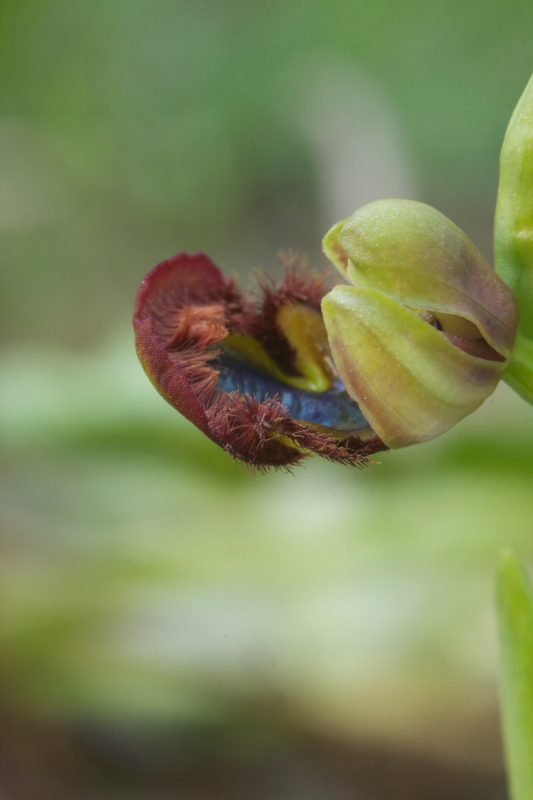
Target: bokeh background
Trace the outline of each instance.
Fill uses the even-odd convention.
[[[510,114],[533,69],[533,6],[529,0],[258,0],[2,0],[0,7],[1,294],[2,488],[0,551],[0,795],[3,800],[257,800],[501,799],[505,797],[497,701],[497,648],[493,609],[493,576],[505,543],[533,559],[533,410],[502,385],[481,410],[435,443],[379,456],[380,465],[361,473],[314,460],[293,475],[272,474],[255,480],[160,399],[135,360],[130,319],[136,290],[149,267],[181,250],[204,250],[225,270],[246,279],[251,268],[272,268],[281,249],[305,252],[318,270],[326,266],[319,244],[329,225],[377,197],[406,197],[432,203],[462,227],[490,259],[499,149]]]

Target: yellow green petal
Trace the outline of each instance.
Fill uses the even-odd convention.
[[[337,286],[323,299],[322,308],[334,361],[348,392],[356,400],[375,431],[389,447],[397,448],[432,439],[443,433],[477,408],[495,389],[505,364],[471,356],[453,345],[443,334],[412,311],[380,291],[350,286]]]
[[[358,210],[346,222],[342,230],[342,242],[349,259],[347,270],[349,278],[354,285],[379,290],[404,305],[431,311],[438,318],[439,312],[472,321],[488,344],[506,359],[510,357],[516,333],[517,319],[516,302],[512,293],[464,232],[439,212],[426,204],[407,200],[385,200],[372,203]]]

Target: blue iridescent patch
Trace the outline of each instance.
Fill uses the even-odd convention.
[[[220,372],[217,385],[218,390],[229,393],[239,391],[247,395],[254,396],[260,401],[275,397],[284,404],[293,419],[312,423],[347,433],[360,433],[370,427],[358,405],[349,395],[340,382],[337,387],[325,392],[310,392],[292,387],[261,372],[255,367],[224,351],[212,366]]]

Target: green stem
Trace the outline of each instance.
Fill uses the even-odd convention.
[[[533,800],[533,594],[530,581],[522,564],[512,551],[506,550],[503,555],[498,581],[497,594],[502,666],[502,683],[501,687],[505,749],[511,800]]]
[[[533,341],[527,338],[519,332],[516,341],[510,363],[503,375],[503,379],[519,394],[527,401],[533,405]]]

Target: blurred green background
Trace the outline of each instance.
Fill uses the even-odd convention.
[[[379,197],[407,197],[432,203],[464,229],[490,259],[500,144],[510,115],[533,69],[533,7],[529,0],[373,0],[291,0],[249,3],[238,0],[3,0],[0,6],[1,298],[2,528],[0,542],[0,763],[2,800],[64,798],[146,798],[294,800],[504,798],[497,706],[497,653],[493,612],[493,576],[501,547],[509,543],[533,560],[533,411],[503,385],[480,411],[435,443],[380,456],[381,465],[362,472],[313,461],[293,475],[272,474],[256,481],[157,396],[136,360],[130,322],[136,290],[149,267],[181,250],[204,250],[224,269],[246,279],[250,268],[271,269],[281,248],[306,252],[317,269],[327,266],[319,244],[329,225]]]

